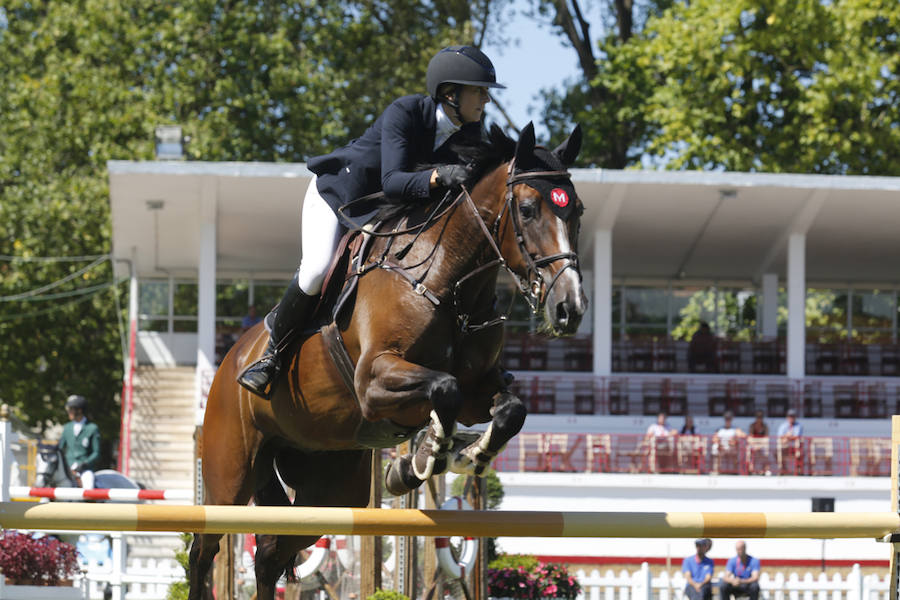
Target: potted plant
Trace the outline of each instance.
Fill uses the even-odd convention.
[[[57,599],[81,599],[84,595],[81,587],[73,587],[72,581],[80,572],[77,550],[72,545],[48,536],[39,537],[33,534],[4,529],[0,538],[0,597],[7,599],[29,599],[34,598]]]
[[[570,575],[564,565],[553,563],[541,563],[534,556],[520,555],[504,555],[489,564],[487,572],[488,596],[495,599],[537,600],[547,598],[575,599],[582,590],[575,577]]]

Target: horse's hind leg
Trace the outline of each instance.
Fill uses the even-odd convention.
[[[284,448],[278,455],[278,469],[287,484],[296,490],[295,505],[327,506],[364,506],[368,503],[371,459],[371,451],[352,451],[317,453],[306,453]],[[288,536],[258,535],[255,568],[257,583],[258,600],[271,600],[275,595],[275,583],[283,572],[292,578],[292,569],[297,552],[317,542],[320,536]],[[271,479],[265,482],[257,491],[257,503],[261,505],[280,505],[288,503],[288,499],[273,470]]]
[[[292,576],[291,570],[297,551],[315,542],[318,537],[308,536],[304,537],[256,534],[256,552],[254,565],[257,587],[257,600],[271,600],[275,598],[277,581],[282,573]],[[290,501],[282,484],[275,472],[274,457],[267,454],[266,465],[260,465],[257,475],[256,504],[260,506],[288,506]]]
[[[191,567],[189,571],[189,600],[214,600],[210,578],[214,558],[219,549],[221,534],[195,534],[189,553],[189,563]]]

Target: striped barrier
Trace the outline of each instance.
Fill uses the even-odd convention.
[[[73,504],[55,503],[33,504],[10,502],[0,504],[0,527],[14,529],[162,531],[304,535],[342,534],[346,535],[570,537],[692,538],[701,537],[764,538],[882,538],[900,530],[900,515],[895,513],[748,513],[676,512],[671,513],[518,511],[455,511],[404,509],[367,509],[320,507],[174,506],[130,504]]]
[[[131,502],[143,500],[193,501],[193,492],[189,490],[158,490],[114,488],[110,489],[92,489],[65,487],[52,488],[42,487],[10,486],[10,497],[16,499],[39,498],[45,498],[57,500],[101,500]]]

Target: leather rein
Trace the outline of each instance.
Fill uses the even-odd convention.
[[[483,234],[496,258],[480,265],[457,280],[452,287],[452,303],[455,309],[461,333],[466,334],[501,324],[507,320],[509,312],[475,324],[470,323],[471,316],[460,311],[460,288],[464,282],[491,268],[502,267],[512,278],[518,290],[535,315],[542,309],[551,289],[565,270],[571,268],[581,277],[577,254],[573,252],[559,253],[543,257],[533,257],[527,250],[518,213],[513,187],[524,180],[542,177],[551,178],[570,178],[569,171],[526,171],[515,173],[515,159],[508,164],[505,201],[491,228],[487,225],[465,186],[452,202],[446,203],[448,196],[444,197],[422,224],[409,228],[396,228],[388,232],[378,232],[358,225],[353,229],[362,230],[369,236],[394,238],[402,234],[415,233],[415,239],[394,255],[400,259],[422,232],[464,202],[470,207]],[[390,242],[379,258],[374,262],[360,266],[352,275],[358,277],[375,268],[380,268],[398,273],[410,283],[416,293],[425,297],[436,306],[440,305],[440,299],[423,284],[424,275],[417,278],[409,272],[410,267],[401,266],[388,258]],[[522,277],[509,267],[501,252],[499,238],[501,221],[508,211],[511,218],[516,241],[526,266],[526,276]],[[554,274],[548,285],[540,270],[558,260],[567,260],[566,264]],[[370,195],[356,201],[370,200],[376,195]],[[341,210],[342,216],[351,221]]]

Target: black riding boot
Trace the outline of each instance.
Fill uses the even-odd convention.
[[[304,326],[314,309],[317,296],[309,296],[301,291],[296,275],[288,286],[282,299],[277,307],[271,334],[266,350],[262,358],[252,364],[239,375],[238,382],[252,392],[268,400],[274,390],[278,375],[282,367],[284,351],[290,342],[290,338]]]

